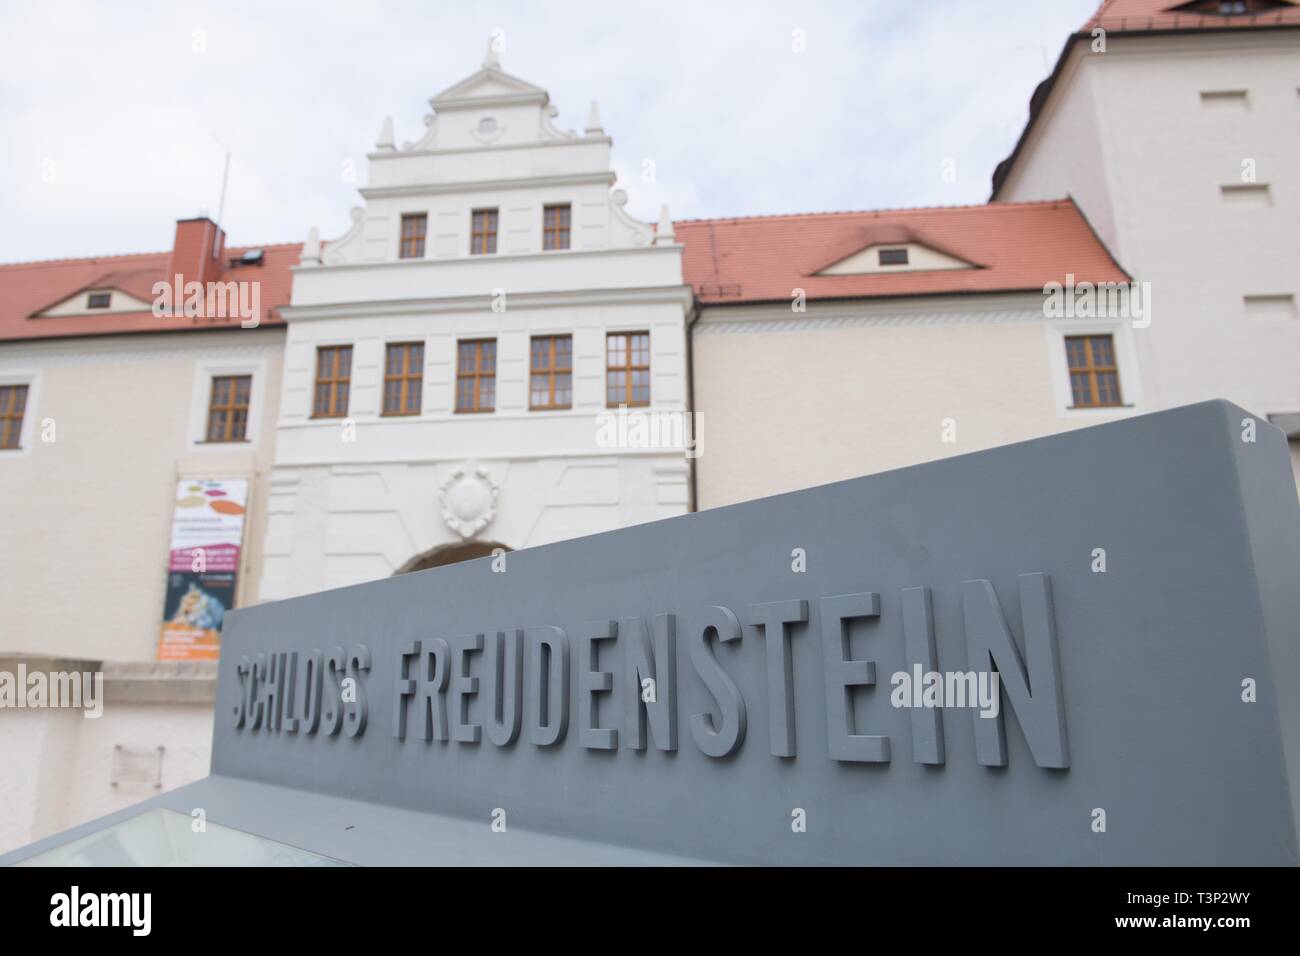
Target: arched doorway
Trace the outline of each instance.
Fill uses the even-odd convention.
[[[412,558],[396,570],[393,574],[401,574],[419,571],[491,555],[497,548],[506,551],[512,550],[499,543],[473,540],[437,546]]]

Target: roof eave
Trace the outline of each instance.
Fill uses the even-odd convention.
[[[1080,40],[1092,40],[1091,32],[1080,31],[1069,35],[1051,73],[1041,85],[1043,92],[1037,109],[1032,109],[1025,125],[1011,153],[995,167],[989,201],[998,201],[999,195],[1027,140],[1052,93],[1074,43]],[[1282,23],[1260,24],[1256,23],[1237,26],[1208,26],[1129,30],[1106,30],[1107,37],[1131,37],[1180,36],[1195,34],[1256,32],[1268,30],[1289,30],[1300,29],[1300,23]]]
[[[1023,294],[1042,294],[1043,286],[1011,286],[986,289],[920,290],[909,292],[895,292],[883,294],[857,294],[808,296],[806,302],[886,302],[892,300],[934,297],[1000,295]],[[715,300],[701,297],[697,292],[695,296],[697,305],[702,308],[780,305],[789,305],[789,297],[754,299]]]

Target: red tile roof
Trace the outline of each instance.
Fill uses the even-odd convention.
[[[1109,32],[1134,32],[1175,30],[1236,29],[1261,26],[1300,25],[1300,7],[1287,0],[1249,0],[1248,7],[1261,7],[1242,14],[1226,15],[1204,11],[1204,5],[1191,0],[1105,0],[1080,31],[1088,34],[1098,25]],[[1209,7],[1218,7],[1216,0]]]
[[[34,317],[82,290],[115,288],[151,304],[154,300],[153,283],[171,280],[172,251],[154,253],[42,261],[0,265],[0,341],[23,340],[137,332],[188,331],[238,326],[240,318],[157,318],[150,312],[122,313],[92,313],[87,315]],[[208,278],[221,281],[259,281],[263,325],[280,324],[278,309],[289,302],[292,277],[289,267],[298,263],[302,244],[226,248],[222,253],[223,273]],[[262,265],[229,265],[229,261],[257,247],[265,251]]]
[[[699,302],[710,305],[776,301],[789,302],[796,287],[804,289],[809,300],[1038,290],[1072,272],[1080,282],[1129,281],[1071,200],[1067,200],[859,212],[842,212],[709,220],[690,220],[674,223],[676,239],[684,244],[683,271]],[[977,268],[927,271],[906,271],[853,275],[816,275],[819,271],[855,252],[873,245],[914,242],[972,263]]]
[[[1300,4],[1292,0],[1275,0],[1282,5],[1270,9],[1230,15],[1202,12],[1187,0],[1105,0],[1092,16],[1077,32],[1067,38],[1051,74],[1036,87],[1030,98],[1028,119],[1010,155],[997,165],[993,173],[991,199],[996,199],[1042,110],[1076,42],[1092,42],[1092,29],[1101,27],[1108,36],[1181,32],[1217,32],[1243,30],[1288,29],[1300,28]]]

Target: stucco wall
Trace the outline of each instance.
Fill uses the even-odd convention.
[[[1090,68],[1098,55],[1076,43],[1061,70],[1046,106],[1021,149],[1021,154],[997,198],[1002,201],[1073,197],[1102,241],[1118,256],[1117,229],[1109,171],[1109,130],[1099,109],[1095,71]],[[1116,108],[1116,104],[1106,103],[1108,112]],[[1060,116],[1066,121],[1056,122],[1051,118]]]
[[[610,163],[610,143],[593,115],[582,134],[554,129],[545,91],[501,72],[494,54],[482,69],[433,99],[435,111],[421,140],[398,149],[386,142],[370,155],[370,176],[349,232],[305,254],[294,281],[267,530],[262,595],[279,598],[382,578],[433,549],[468,540],[516,549],[684,513],[689,507],[689,467],[680,445],[602,442],[601,418],[606,412],[606,336],[614,332],[650,333],[650,413],[682,418],[688,406],[685,319],[690,297],[668,219],[660,232],[628,215]],[[530,337],[572,336],[572,407],[541,410],[529,408]],[[480,413],[456,413],[457,341],[481,337],[496,340],[495,407]],[[420,412],[407,416],[382,415],[385,348],[404,341],[424,344]],[[340,345],[353,347],[346,418],[312,418],[318,348]],[[553,202],[571,207],[569,247],[544,250],[544,208]],[[499,211],[496,252],[471,253],[472,213],[483,207]],[[423,255],[402,259],[399,238],[403,214],[427,216]]]
[[[602,448],[598,443],[599,416],[605,412],[605,332],[648,329],[651,337],[651,393],[654,410],[679,413],[687,407],[681,303],[627,302],[557,308],[457,311],[437,314],[294,322],[286,350],[285,388],[270,501],[263,596],[284,597],[386,577],[419,553],[462,539],[445,521],[443,487],[457,470],[484,469],[497,489],[490,521],[475,537],[515,549],[683,513],[688,506],[687,463],[680,450]],[[573,335],[573,407],[565,410],[535,411],[528,409],[529,342],[532,334]],[[456,340],[480,337],[497,339],[496,409],[484,415],[455,413]],[[381,416],[384,343],[416,340],[426,345],[421,414],[412,416]],[[318,345],[353,343],[352,388],[348,419],[311,419],[308,404]]]
[[[175,481],[181,477],[247,477],[252,480],[239,599],[242,605],[255,601],[265,517],[264,492],[271,459],[284,330],[261,329],[3,345],[0,349],[0,380],[29,380],[28,437],[19,451],[0,453],[0,498],[7,503],[0,563],[0,650],[113,660],[153,659],[162,615]],[[246,445],[203,446],[200,442],[206,410],[208,368],[252,370],[256,440]],[[54,441],[41,440],[48,424]]]
[[[251,480],[238,603],[256,602],[284,336],[282,328],[7,344],[0,347],[0,381],[24,381],[30,386],[22,449],[0,453],[0,497],[6,502],[0,563],[0,655],[36,654],[30,667],[54,657],[79,659],[76,669],[101,669],[101,661],[140,662],[152,668],[162,617],[175,482],[181,477],[247,477]],[[203,777],[209,765],[212,719],[210,702],[135,702],[110,699],[99,719],[85,719],[78,710],[3,708],[0,722],[0,847],[13,848],[156,794],[157,789],[110,781],[115,747],[149,754],[161,745],[163,790]],[[212,374],[253,374],[250,441],[244,445],[205,446],[202,441]],[[151,674],[165,683],[178,665],[157,665]],[[0,667],[16,675],[15,656]]]
[[[1300,231],[1300,185],[1295,157],[1300,156],[1300,102],[1295,65],[1300,58],[1300,30],[1273,30],[1209,36],[1111,38],[1105,54],[1077,52],[999,197],[1008,200],[1048,198],[1071,192],[1127,270],[1151,286],[1151,326],[1136,336],[1146,370],[1147,397],[1154,409],[1223,397],[1259,414],[1300,412],[1300,378],[1295,369],[1300,350]],[[1278,314],[1258,314],[1245,304],[1245,296],[1293,296]],[[1243,182],[1243,161],[1254,161],[1254,184]]]
[[[206,776],[210,760],[213,715],[211,705],[148,705],[108,704],[99,719],[87,719],[77,710],[5,710],[0,716],[0,760],[6,770],[0,776],[0,853],[16,848]],[[151,752],[161,745],[161,788],[124,781],[113,786],[113,756],[117,745],[136,752]]]
[[[703,419],[704,447],[697,464],[700,508],[713,507],[983,449],[1131,414],[1141,408],[1071,412],[1059,400],[1052,358],[1060,343],[1035,296],[1000,299],[974,296],[922,302],[848,306],[810,305],[807,314],[780,316],[760,308],[732,307],[705,310],[694,330],[695,404]],[[1123,365],[1127,332],[1116,326]],[[1135,370],[1129,369],[1130,392],[1138,391]]]

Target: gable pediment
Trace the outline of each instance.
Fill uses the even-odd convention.
[[[493,65],[486,65],[479,71],[433,97],[429,102],[437,110],[477,107],[490,104],[509,103],[546,103],[549,97],[545,90],[507,73]]]
[[[979,268],[976,264],[913,238],[900,241],[877,241],[839,258],[813,274],[821,276],[883,274],[888,273],[970,269]]]
[[[150,303],[117,287],[108,285],[98,285],[82,289],[33,314],[33,318],[150,312],[152,307]],[[97,304],[103,302],[106,295],[108,304]]]

